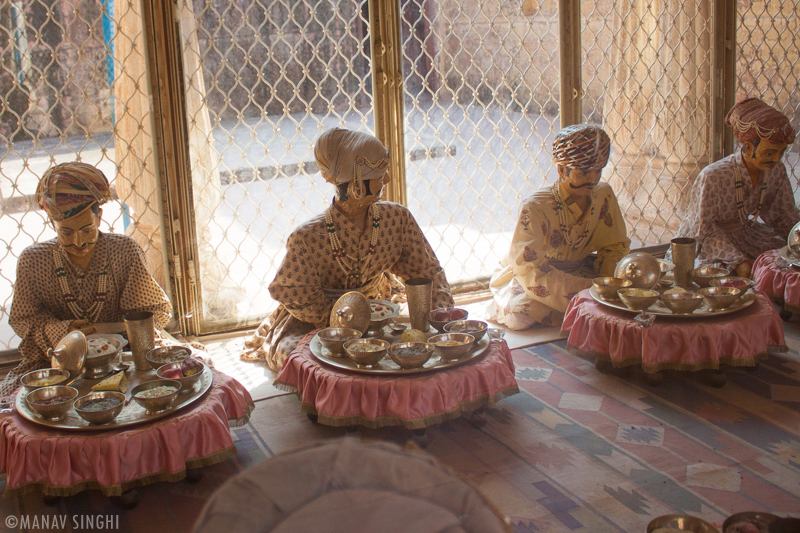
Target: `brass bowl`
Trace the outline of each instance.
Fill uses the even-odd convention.
[[[390,308],[392,312],[382,318],[373,319],[371,315],[368,329],[374,331],[380,331],[383,327],[387,325],[390,320],[398,317],[400,313],[398,305],[386,300],[374,299],[369,300],[370,306],[370,312],[373,305],[381,305]]]
[[[623,288],[618,291],[619,299],[631,310],[643,311],[649,308],[659,297],[659,293],[656,291],[647,289],[631,288]]]
[[[203,366],[203,369],[192,375],[179,378],[168,378],[163,376],[163,372],[176,368],[180,370],[182,363],[171,363],[163,365],[156,370],[156,375],[161,379],[169,379],[177,381],[181,383],[181,388],[178,394],[187,394],[193,391],[196,384],[205,372],[205,364],[198,359]]]
[[[347,341],[360,338],[362,335],[361,331],[352,328],[334,327],[329,327],[318,332],[318,336],[321,344],[330,352],[331,356],[338,357],[345,357],[343,345]]]
[[[593,286],[603,300],[617,300],[619,299],[617,291],[622,288],[627,288],[632,286],[632,280],[612,277],[597,277],[592,280]]]
[[[26,398],[26,402],[30,409],[37,415],[49,421],[58,421],[63,419],[66,415],[79,393],[77,389],[67,386],[49,386],[39,388],[27,394]],[[70,400],[52,405],[43,405],[35,402],[57,397],[60,396],[69,396]]]
[[[689,314],[696,310],[703,302],[703,296],[699,294],[688,292],[679,292],[681,293],[662,294],[661,299],[664,305],[668,308],[675,314]]]
[[[28,392],[47,386],[64,386],[70,382],[70,372],[64,369],[52,368],[47,368],[45,369],[35,370],[25,374],[20,378],[20,382]],[[52,376],[65,376],[65,379],[61,382],[50,385],[32,385],[31,382]]]
[[[459,308],[439,308],[430,311],[427,316],[428,323],[441,333],[444,331],[444,326],[450,322],[458,320],[463,320],[467,319],[469,314],[467,310]]]
[[[692,278],[699,286],[704,288],[710,286],[710,283],[713,279],[725,277],[730,275],[730,271],[728,269],[709,266],[702,266],[692,270],[691,274]]]
[[[711,524],[701,519],[689,515],[677,514],[671,514],[657,517],[650,521],[646,529],[646,533],[652,533],[661,528],[670,528],[697,533],[719,533],[719,531]]]
[[[345,342],[343,346],[348,357],[360,368],[369,368],[379,363],[385,356],[390,345],[388,341],[375,338],[364,338],[360,339],[356,339]],[[378,350],[367,351],[362,348],[366,345],[379,346]]]
[[[624,257],[617,263],[614,273],[615,278],[627,279],[631,281],[633,288],[647,289],[651,289],[656,286],[661,276],[661,268],[657,259],[653,256],[645,252],[633,252]]]
[[[126,398],[124,393],[113,391],[100,391],[98,392],[92,392],[76,400],[73,404],[76,412],[79,416],[91,424],[96,425],[105,424],[111,422],[120,414],[124,407]],[[117,406],[101,410],[89,411],[82,410],[82,406],[86,404],[90,399],[115,398],[121,400]]]
[[[178,345],[168,345],[154,348],[146,353],[146,359],[154,369],[158,369],[162,365],[178,362],[181,362],[191,356],[192,352],[189,348]]]
[[[130,397],[146,410],[146,414],[151,415],[169,409],[181,390],[182,386],[179,381],[170,379],[158,379],[142,383],[132,389]],[[139,393],[160,386],[169,386],[176,387],[177,390],[171,393],[153,398],[139,398],[135,396]]]
[[[447,333],[463,333],[468,334],[474,337],[474,342],[477,343],[484,337],[488,328],[488,323],[477,320],[459,320],[448,323],[444,327],[444,331]]]
[[[755,284],[755,281],[751,279],[735,276],[725,276],[727,277],[716,278],[711,280],[710,286],[738,288],[745,292]]]
[[[770,526],[768,525],[779,518],[779,517],[773,514],[762,512],[741,512],[732,515],[725,520],[722,525],[722,533],[725,533],[728,528],[738,522],[744,520],[756,520],[761,522],[766,526]]]
[[[429,343],[413,342],[406,342],[404,343],[398,343],[391,345],[388,349],[388,354],[392,360],[399,366],[404,369],[412,369],[421,367],[430,359],[436,347]],[[415,348],[420,353],[405,354],[399,353],[402,349]]]
[[[451,361],[460,359],[469,353],[472,349],[475,343],[475,337],[469,334],[463,333],[447,333],[432,336],[428,339],[428,343],[434,345],[441,359],[445,361]],[[461,343],[454,346],[445,346],[436,344],[439,342],[447,342],[454,341]]]
[[[724,287],[706,287],[697,292],[702,295],[706,304],[710,309],[715,310],[723,309],[731,306],[738,300],[743,292],[741,289]]]
[[[128,343],[126,339],[120,335],[114,334],[92,334],[87,336],[87,347],[92,339],[102,339],[115,348],[115,349],[108,353],[99,355],[91,355],[88,350],[87,353],[81,375],[85,379],[97,379],[107,376],[112,370],[112,364],[116,361],[120,361],[120,354],[122,350]]]

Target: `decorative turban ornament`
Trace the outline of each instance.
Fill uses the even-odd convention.
[[[38,204],[53,220],[60,221],[76,215],[95,203],[102,205],[110,199],[110,188],[109,183],[103,172],[91,165],[79,162],[71,162],[57,165],[49,169],[40,180],[36,192],[36,200]]]
[[[578,124],[565,127],[558,132],[553,143],[553,163],[566,165],[567,167],[581,169],[601,169],[606,166],[610,151],[610,139],[606,132],[599,126],[587,124]]]
[[[726,116],[726,124],[732,127],[735,135],[741,143],[752,142],[762,139],[778,144],[793,144],[795,137],[795,132],[789,120],[784,114],[756,98],[748,98],[735,104]]]
[[[365,194],[364,181],[382,177],[386,173],[389,163],[389,155],[387,150],[381,142],[373,136],[365,133],[338,128],[334,128],[326,131],[317,139],[314,150],[315,159],[324,179],[328,182],[337,185],[349,183],[347,196],[358,199],[363,198]]]

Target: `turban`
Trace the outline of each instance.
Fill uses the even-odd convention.
[[[731,109],[726,117],[726,124],[732,127],[735,135],[741,143],[752,142],[763,139],[778,144],[793,144],[795,137],[795,132],[790,123],[789,119],[782,113],[756,98],[749,98],[735,104]]]
[[[388,168],[389,162],[388,151],[376,137],[365,133],[338,128],[334,128],[326,131],[317,139],[314,150],[316,162],[325,180],[330,183],[337,185],[352,182],[348,190],[348,194],[355,198],[362,198],[365,193],[364,181],[383,177]]]
[[[606,132],[599,126],[587,124],[578,124],[566,127],[558,132],[553,143],[553,159],[556,164],[563,164],[570,168],[585,169],[602,169],[607,163],[610,151],[610,139]]]
[[[69,218],[78,214],[95,203],[102,205],[110,199],[110,188],[108,180],[102,172],[94,166],[79,162],[72,162],[57,165],[49,169],[40,180],[36,192],[36,200],[39,206],[54,220],[60,221]]]

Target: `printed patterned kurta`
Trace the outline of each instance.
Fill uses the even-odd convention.
[[[432,307],[452,306],[453,302],[445,275],[434,252],[408,209],[398,204],[380,201],[376,205],[380,222],[376,249],[359,280],[349,280],[347,275],[334,258],[326,228],[324,214],[319,215],[297,228],[288,238],[286,255],[269,289],[273,298],[280,303],[279,308],[260,326],[253,339],[247,342],[243,358],[247,360],[265,359],[271,369],[278,370],[302,337],[312,329],[328,326],[331,309],[338,298],[331,293],[360,289],[368,298],[390,298],[397,288],[393,288],[388,274],[393,274],[402,281],[417,277],[432,278]],[[332,205],[329,209],[341,243],[347,254],[354,257],[367,258],[372,234],[371,224],[359,235],[356,227]]]
[[[766,223],[758,222],[751,228],[746,228],[741,224],[735,198],[735,167],[739,167],[743,183],[744,208],[747,213],[753,213],[757,210],[761,191],[760,181],[754,188],[747,170],[742,160],[741,153],[737,152],[705,167],[698,176],[693,187],[687,214],[680,225],[675,237],[693,237],[701,244],[697,263],[721,263],[732,266],[745,260],[754,260],[763,252],[784,246],[790,230],[800,219],[800,214],[795,204],[791,185],[784,165],[781,161],[769,172],[761,172],[761,180],[766,179],[767,185],[759,217]]]
[[[154,324],[161,330],[171,318],[171,305],[164,292],[147,271],[143,252],[134,239],[123,235],[100,233],[90,265],[86,272],[75,266],[56,239],[31,245],[22,252],[17,267],[17,276],[9,319],[10,326],[22,340],[19,347],[23,360],[7,377],[0,386],[0,396],[10,395],[18,386],[18,378],[27,372],[51,365],[46,352],[68,333],[69,324],[81,317],[74,316],[65,302],[57,280],[53,256],[54,249],[60,254],[65,268],[67,282],[80,307],[85,310],[94,303],[98,277],[105,267],[107,271],[107,298],[99,313],[97,322],[120,322],[128,311],[150,311],[154,313]]]
[[[501,268],[492,276],[490,287],[494,298],[488,309],[488,318],[493,321],[501,321],[505,315],[516,313],[526,315],[537,322],[547,325],[560,325],[568,303],[575,294],[591,286],[591,279],[596,276],[612,276],[618,261],[629,253],[630,241],[626,235],[625,224],[612,188],[608,184],[600,182],[595,189],[594,212],[590,209],[583,213],[572,201],[565,189],[559,184],[561,198],[565,199],[564,203],[567,228],[573,243],[581,237],[589,221],[589,235],[576,250],[567,244],[562,234],[551,186],[541,189],[525,200],[521,208],[508,257],[501,262]],[[596,260],[587,262],[589,254],[596,251]]]

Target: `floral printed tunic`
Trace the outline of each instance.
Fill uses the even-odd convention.
[[[740,221],[735,196],[735,169],[738,165],[742,177],[744,206],[746,213],[751,214],[757,212],[762,186],[760,181],[754,188],[741,154],[737,152],[705,167],[698,176],[693,186],[687,215],[680,224],[676,237],[694,237],[700,245],[697,263],[722,263],[730,267],[748,259],[752,261],[763,252],[784,246],[790,230],[800,219],[800,214],[796,206],[792,189],[784,164],[779,162],[770,172],[761,172],[761,180],[766,180],[766,189],[760,213],[761,220],[766,223],[758,222],[751,228],[744,227]]]
[[[326,228],[324,213],[301,225],[289,236],[286,255],[269,289],[272,297],[280,303],[279,308],[262,323],[252,340],[248,341],[242,357],[246,360],[265,359],[270,368],[278,371],[286,358],[305,334],[316,328],[328,326],[331,309],[339,296],[348,290],[358,290],[370,298],[388,299],[400,289],[387,274],[394,274],[402,280],[419,277],[432,279],[432,308],[453,306],[449,284],[434,252],[408,209],[401,205],[389,202],[377,202],[375,206],[380,220],[375,251],[364,268],[359,279],[350,279],[335,259]],[[372,234],[372,224],[367,224],[362,234],[333,204],[329,209],[341,243],[347,255],[367,260]]]
[[[606,183],[600,182],[595,189],[594,209],[581,212],[559,181],[559,191],[564,203],[566,224],[570,239],[575,243],[583,234],[588,220],[589,234],[575,250],[566,242],[562,233],[551,186],[541,189],[524,201],[514,233],[509,254],[501,263],[501,268],[491,277],[490,288],[494,298],[487,313],[490,320],[497,321],[512,313],[521,313],[544,325],[560,325],[568,303],[575,294],[591,286],[591,279],[596,276],[612,276],[617,262],[629,252],[630,241],[626,235],[625,224],[612,188]],[[596,250],[597,258],[593,260],[587,256]]]
[[[47,350],[57,344],[69,331],[70,322],[81,318],[73,315],[66,303],[58,284],[53,255],[54,251],[60,254],[70,290],[83,310],[89,308],[95,300],[98,277],[105,267],[107,271],[107,296],[97,318],[97,323],[122,322],[124,314],[130,311],[149,311],[154,313],[154,325],[160,330],[166,325],[172,314],[171,305],[165,293],[148,272],[142,250],[133,238],[118,234],[107,234],[100,232],[89,269],[85,272],[73,264],[57,239],[31,245],[22,252],[17,265],[17,275],[9,318],[10,325],[22,340],[19,347],[23,360],[18,367],[11,371],[0,387],[0,396],[10,395],[18,386],[17,379],[29,371],[50,366]]]

